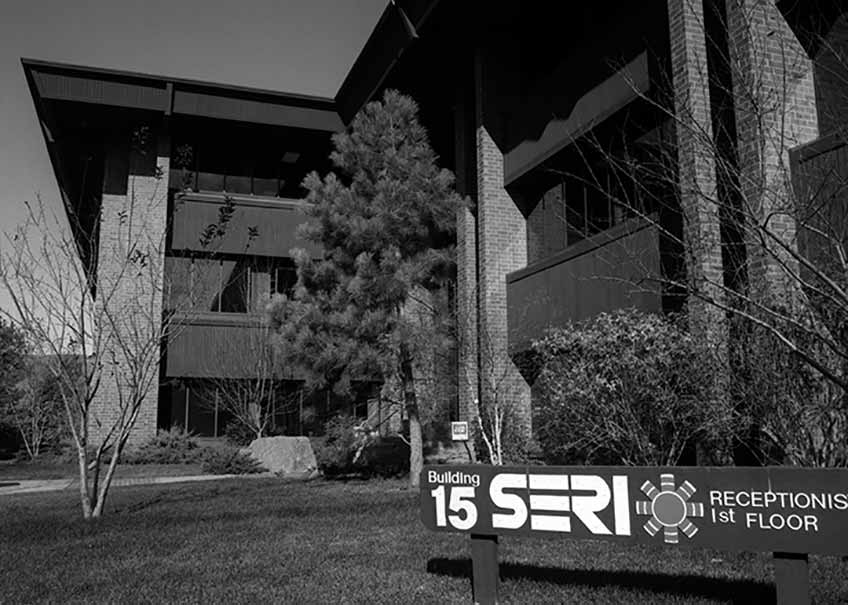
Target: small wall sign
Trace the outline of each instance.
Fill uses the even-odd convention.
[[[451,424],[451,433],[453,441],[468,441],[469,437],[469,429],[467,421],[452,421]]]

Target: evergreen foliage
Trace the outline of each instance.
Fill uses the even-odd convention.
[[[454,177],[450,171],[439,169],[425,131],[418,120],[416,103],[410,98],[389,90],[381,102],[370,103],[359,113],[348,130],[335,136],[331,158],[336,170],[323,178],[312,172],[306,179],[309,222],[300,231],[304,238],[323,247],[324,258],[310,258],[303,250],[295,252],[299,280],[291,300],[281,297],[272,305],[271,314],[283,363],[300,367],[307,374],[309,387],[333,387],[338,393],[350,393],[354,382],[386,382],[396,380],[403,392],[403,405],[410,420],[411,482],[416,483],[422,455],[421,432],[412,366],[422,335],[406,309],[417,293],[438,290],[450,280],[454,272],[455,214],[462,201],[453,189]],[[426,339],[437,339],[438,326]]]

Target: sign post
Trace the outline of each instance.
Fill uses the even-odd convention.
[[[777,600],[777,605],[810,605],[808,563],[808,554],[774,552],[774,571]]]
[[[498,536],[471,534],[473,596],[475,604],[489,604],[498,602],[499,567],[498,562]]]
[[[724,550],[773,552],[778,603],[809,603],[808,553],[848,555],[848,470],[775,467],[756,468],[644,467],[554,467],[466,465],[425,466],[421,476],[421,518],[426,527],[434,531],[470,533],[471,537],[474,597],[476,603],[497,602],[497,539],[499,535],[546,536],[613,541],[625,545],[646,543],[677,547],[706,547]]]

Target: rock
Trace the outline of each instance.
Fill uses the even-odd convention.
[[[256,439],[246,448],[247,452],[256,459],[268,470],[282,477],[307,479],[317,475],[317,462],[308,437],[275,436]]]

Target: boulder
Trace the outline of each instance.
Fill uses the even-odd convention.
[[[256,439],[246,448],[247,452],[264,466],[268,470],[282,477],[291,478],[310,478],[317,475],[317,462],[308,437],[275,436]]]

